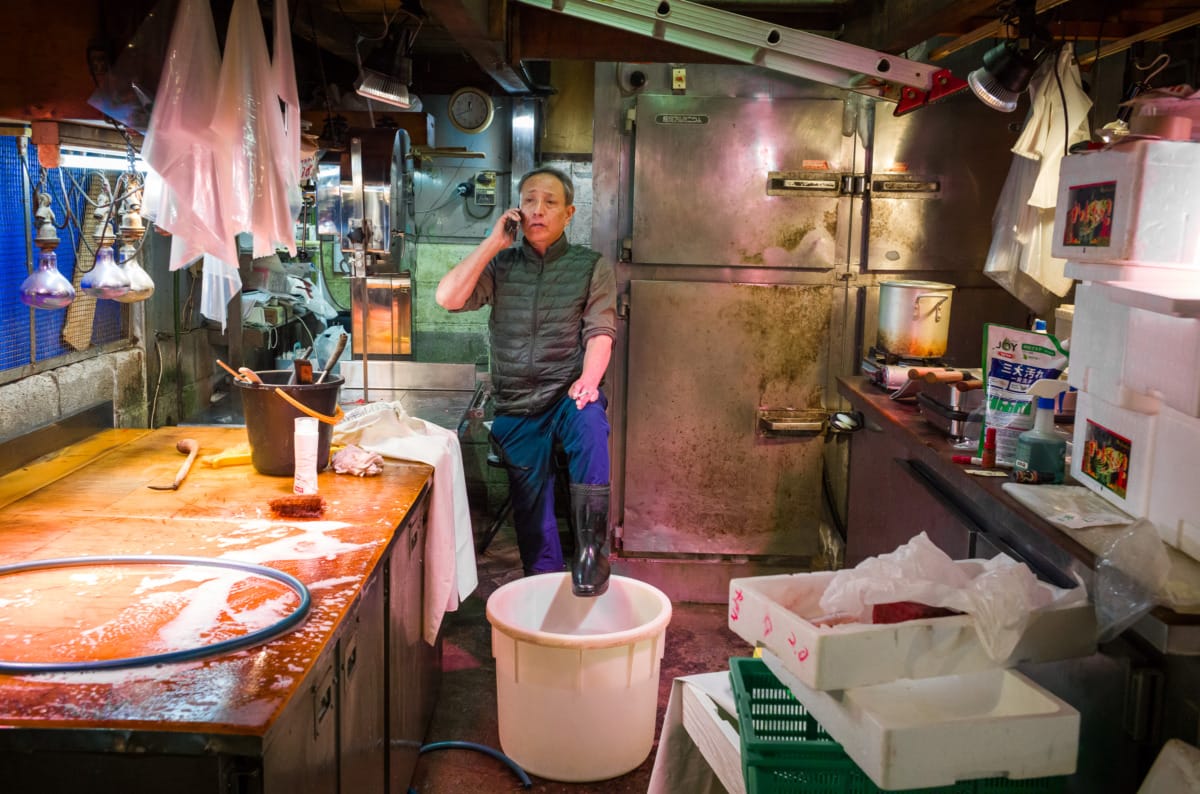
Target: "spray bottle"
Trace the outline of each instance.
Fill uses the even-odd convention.
[[[1065,463],[1066,441],[1054,431],[1054,418],[1056,397],[1070,387],[1066,381],[1041,379],[1031,385],[1027,393],[1036,398],[1035,419],[1034,427],[1020,434],[1017,439],[1013,468],[1013,476],[1016,481],[1028,483],[1061,483],[1065,475]]]

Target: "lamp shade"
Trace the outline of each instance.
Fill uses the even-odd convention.
[[[1012,112],[1016,107],[1020,96],[1027,88],[1040,60],[1028,52],[1020,49],[1013,42],[1006,42],[991,49],[983,56],[983,65],[968,75],[968,82],[974,94],[989,107],[1005,112]]]

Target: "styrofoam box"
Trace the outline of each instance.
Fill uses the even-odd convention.
[[[763,653],[767,665],[876,785],[889,791],[953,785],[957,781],[994,777],[1021,779],[1069,775],[1076,770],[1081,716],[1073,707],[1013,670],[1001,669],[919,680],[903,680],[850,689],[835,695],[806,686],[771,653]]]
[[[1129,310],[1127,342],[1124,367],[1124,385],[1135,392],[1157,396],[1168,406],[1192,416],[1200,416],[1200,319],[1192,317],[1177,317],[1133,307]]]
[[[1107,292],[1095,283],[1085,282],[1077,285],[1067,381],[1076,389],[1110,397],[1114,401],[1119,393],[1124,365],[1130,308],[1112,300]]]
[[[814,572],[733,579],[730,583],[729,628],[748,642],[774,652],[801,681],[814,689],[833,690],[879,683],[904,678],[923,678],[1005,667],[1028,661],[1047,661],[1088,655],[1095,650],[1095,612],[1088,602],[1037,611],[1021,639],[1007,660],[992,660],[981,643],[972,616],[960,615],[885,624],[846,624],[823,627],[809,621],[823,614],[819,603],[835,572]],[[982,567],[979,561],[957,561],[973,577]]]
[[[1153,482],[1150,488],[1148,517],[1155,524],[1164,542],[1200,561],[1200,490],[1197,486],[1195,472],[1196,449],[1200,449],[1200,418],[1183,414],[1165,406],[1157,417],[1156,432],[1151,469]]]
[[[1059,185],[1051,250],[1055,257],[1083,262],[1154,267],[1200,268],[1200,215],[1193,211],[1200,201],[1200,147],[1191,142],[1145,140],[1141,139],[1063,158],[1060,168]],[[1092,216],[1072,223],[1072,213],[1100,213],[1104,216],[1097,224]]]
[[[1071,463],[1071,473],[1075,480],[1131,515],[1140,518],[1146,517],[1149,509],[1150,490],[1154,469],[1154,452],[1157,415],[1145,413],[1114,405],[1089,392],[1080,391],[1077,396]]]

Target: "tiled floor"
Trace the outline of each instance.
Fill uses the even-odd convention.
[[[480,583],[476,592],[445,621],[442,692],[426,742],[461,741],[478,743],[499,750],[494,660],[491,654],[490,628],[485,615],[486,598],[500,586],[521,575],[512,526],[506,526],[477,561]],[[750,655],[748,644],[726,628],[726,605],[675,603],[666,633],[659,688],[656,733],[657,738],[674,677],[728,669],[728,657]],[[424,753],[419,760],[412,787],[417,794],[478,794],[519,790],[522,786],[514,775],[502,762],[477,751],[452,749]],[[654,758],[654,751],[636,770],[612,780],[577,784],[555,782],[533,777],[533,791],[590,794],[646,791]]]

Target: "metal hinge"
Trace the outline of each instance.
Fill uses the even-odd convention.
[[[865,195],[868,191],[868,183],[866,177],[860,174],[847,174],[841,176],[841,182],[839,190],[841,195],[851,195],[856,196]]]
[[[629,318],[630,306],[630,297],[628,292],[625,292],[618,295],[616,309],[618,318],[625,319]]]

